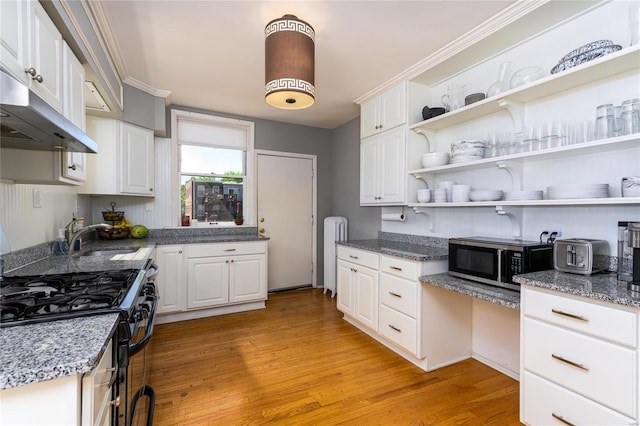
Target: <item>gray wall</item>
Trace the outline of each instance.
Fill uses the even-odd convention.
[[[331,130],[285,123],[261,119],[205,110],[184,106],[171,105],[167,110],[168,138],[171,132],[170,109],[177,109],[250,121],[255,123],[255,149],[315,155],[317,159],[317,168],[316,172],[317,184],[317,257],[317,282],[319,286],[323,286],[323,259],[324,247],[323,240],[324,230],[323,223],[324,217],[333,215],[332,210],[332,176],[334,172],[332,150]]]
[[[125,106],[122,119],[130,123],[135,124],[153,130],[156,136],[164,137],[166,133],[165,99],[163,98],[154,96],[127,84],[123,84],[123,98]]]
[[[360,207],[359,200],[359,188],[360,124],[360,119],[356,118],[332,131],[332,189],[331,193],[332,205],[332,215],[346,217],[349,221],[349,240],[376,238],[381,227],[381,207]]]

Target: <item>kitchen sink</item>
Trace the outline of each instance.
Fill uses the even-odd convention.
[[[89,256],[93,257],[102,256],[111,256],[121,254],[127,254],[135,252],[139,250],[137,248],[133,249],[111,249],[99,250],[91,251],[79,254],[79,256]]]

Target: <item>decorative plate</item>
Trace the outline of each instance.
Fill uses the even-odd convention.
[[[577,55],[565,60],[558,64],[551,70],[551,75],[574,67],[590,61],[599,57],[621,50],[623,48],[619,45],[611,45],[609,46],[599,47],[583,53]]]

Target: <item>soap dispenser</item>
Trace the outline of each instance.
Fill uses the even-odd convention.
[[[52,255],[56,256],[59,255],[67,255],[69,252],[69,247],[65,237],[65,230],[66,229],[62,228],[58,230],[58,235],[53,245],[52,250]]]

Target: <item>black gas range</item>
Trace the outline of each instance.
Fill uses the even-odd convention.
[[[112,425],[152,424],[155,395],[152,388],[147,385],[144,371],[145,361],[145,348],[152,337],[158,298],[153,280],[159,269],[150,259],[142,269],[133,269],[91,272],[76,272],[30,276],[18,276],[4,277],[0,283],[0,327],[9,327],[109,313],[119,313],[119,320],[113,336],[114,359],[117,364],[112,387]]]

